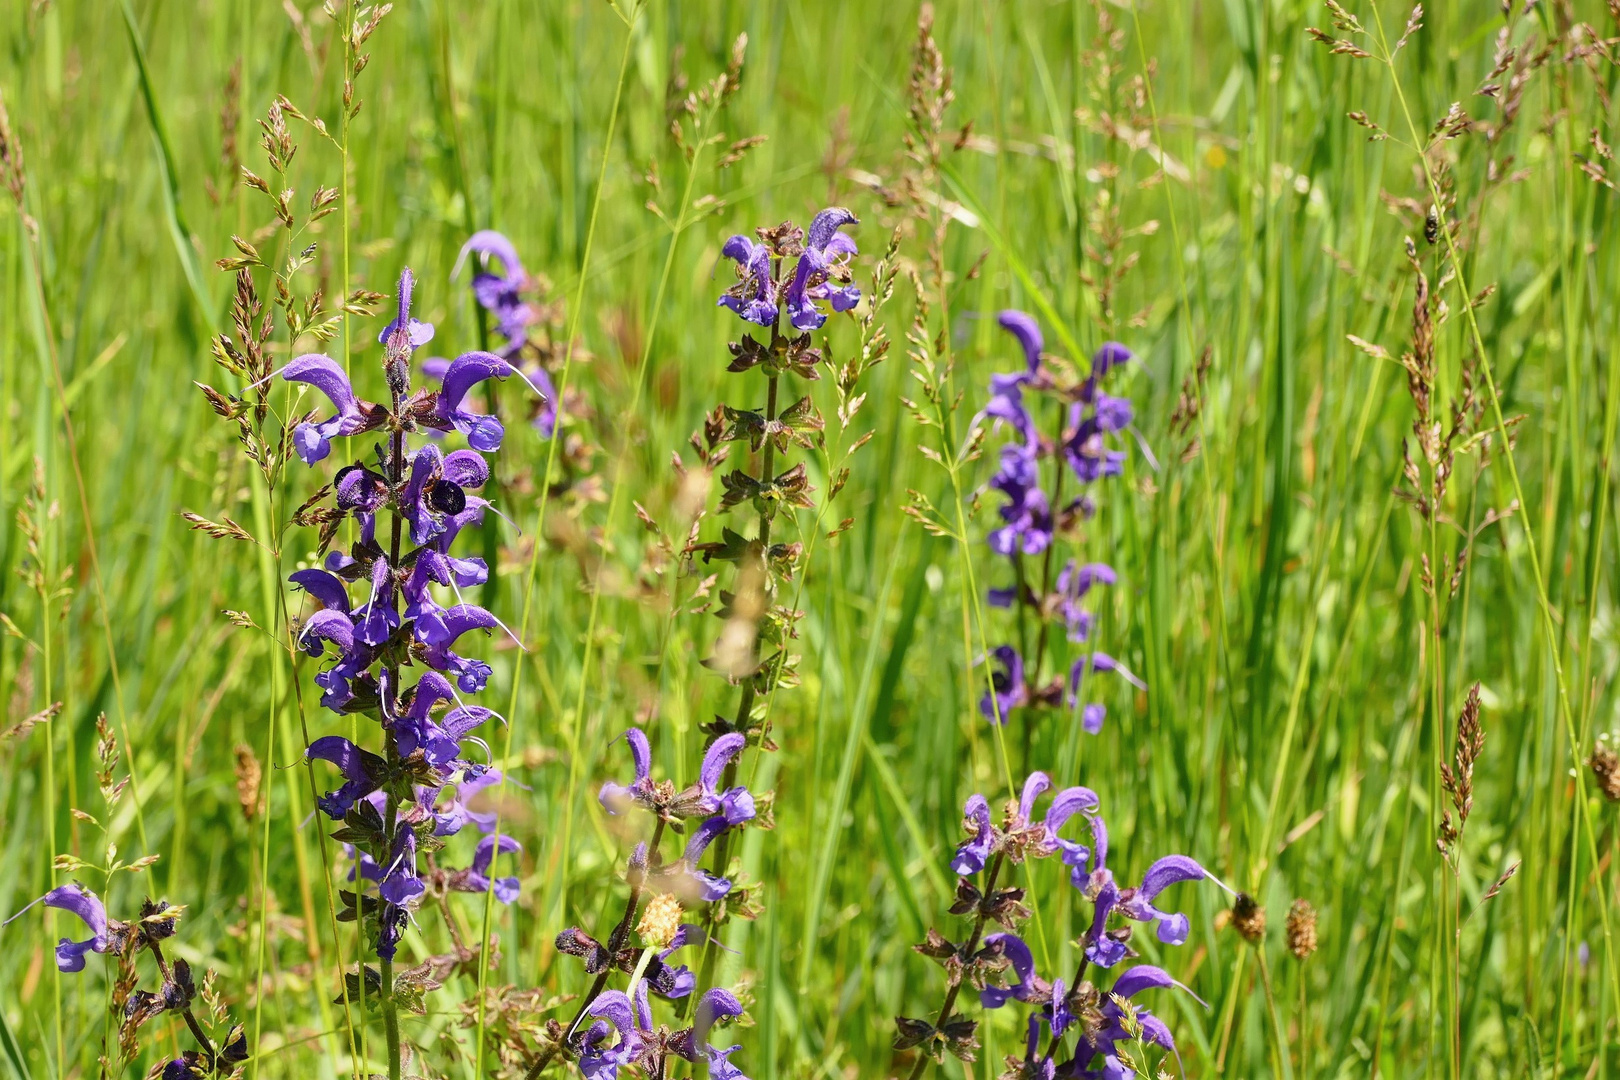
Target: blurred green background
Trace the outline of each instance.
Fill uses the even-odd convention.
[[[1612,469],[1619,248],[1608,177],[1615,22],[1601,5],[1554,0],[1504,19],[1496,5],[1439,0],[1394,65],[1331,54],[1304,33],[1330,13],[1291,0],[1125,5],[1011,0],[937,4],[937,39],[954,74],[950,129],[971,121],[939,196],[962,205],[945,247],[961,423],[980,407],[989,374],[1020,362],[989,316],[1007,305],[1042,311],[1050,351],[1124,340],[1142,359],[1114,389],[1134,399],[1142,442],[1071,554],[1117,567],[1098,638],[1150,687],[1107,684],[1108,724],[1095,738],[1060,710],[1033,724],[1026,762],[1099,791],[1122,878],[1169,851],[1187,853],[1267,906],[1271,930],[1258,954],[1219,919],[1228,899],[1210,884],[1178,888],[1195,933],[1180,950],[1136,943],[1200,994],[1152,1003],[1177,1034],[1188,1076],[1408,1076],[1446,1073],[1446,1017],[1461,1015],[1464,1075],[1606,1076],[1614,1065],[1614,808],[1574,772],[1613,724],[1616,641]],[[108,824],[124,858],[163,856],[109,893],[116,914],[149,892],[189,906],[173,953],[210,968],[259,1047],[250,1076],[348,1075],[321,864],[285,652],[223,611],[275,626],[277,579],[310,557],[310,534],[295,530],[281,558],[190,530],[181,510],[266,527],[321,482],[297,465],[273,507],[254,501],[247,462],[191,382],[223,383],[207,343],[225,324],[231,281],[211,264],[269,220],[236,167],[268,175],[255,124],[277,94],[336,127],[343,58],[334,23],[309,2],[15,2],[5,5],[0,85],[22,151],[41,274],[20,214],[0,213],[0,605],[17,631],[0,638],[6,728],[58,700],[56,719],[0,744],[0,915],[58,884],[50,847],[100,861],[95,775],[95,716],[106,712],[138,781]],[[349,141],[351,286],[386,291],[408,263],[439,352],[476,348],[479,324],[455,254],[473,229],[501,229],[565,308],[573,302],[595,198],[599,225],[580,310],[566,491],[535,521],[546,443],[514,423],[497,467],[508,526],[486,527],[483,552],[503,570],[479,601],[518,626],[531,545],[542,534],[524,653],[491,647],[498,704],[523,664],[503,814],[523,845],[524,898],[497,914],[500,983],[577,994],[586,977],[550,944],[565,925],[602,929],[622,902],[623,839],[595,806],[595,785],[630,770],[616,735],[638,719],[653,729],[659,767],[690,777],[706,720],[735,694],[704,668],[719,620],[669,613],[631,498],[683,539],[671,456],[717,401],[756,406],[749,378],[727,375],[724,237],[842,203],[859,214],[862,286],[903,213],[873,187],[899,182],[917,10],[911,3],[653,3],[630,30],[604,2],[404,1],[372,37]],[[750,831],[741,852],[765,912],[728,928],[723,969],[753,995],[738,1063],[755,1078],[889,1076],[894,1015],[931,1015],[944,992],[939,970],[909,949],[931,924],[951,933],[949,863],[966,794],[1006,790],[967,658],[1012,633],[1003,612],[972,626],[956,543],[930,537],[900,513],[908,488],[951,499],[901,398],[916,393],[903,347],[914,298],[905,280],[884,315],[898,347],[870,376],[859,430],[876,430],[840,500],[854,527],[816,545],[803,585],[802,684],[771,703],[779,751],[744,771],[775,796],[775,831]],[[1515,428],[1524,502],[1506,525],[1480,526],[1516,498],[1497,440],[1489,469],[1459,463],[1435,538],[1393,493],[1414,414],[1402,369],[1346,341],[1354,333],[1399,355],[1411,346],[1410,238],[1449,315],[1436,326],[1437,416],[1446,417],[1472,351],[1462,295],[1421,233],[1428,204],[1402,107],[1425,133],[1456,100],[1482,125],[1431,155],[1455,187],[1466,276],[1490,368]],[[106,968],[58,977],[37,910],[0,931],[1,1073],[95,1076],[105,1034]],[[737,34],[749,36],[743,89],[721,120],[727,137],[768,136],[740,163],[696,178],[724,204],[673,239],[644,202],[677,200],[684,173],[667,137],[666,87],[683,70],[694,87],[721,71]],[[1488,731],[1455,885],[1435,849],[1441,760],[1474,680]],[[452,979],[405,1028],[429,1077],[473,1074],[467,979]],[[1029,873],[1048,974],[1071,967],[1080,906],[1059,866]],[[343,156],[298,123],[289,187],[342,186]],[[316,224],[306,287],[342,288],[340,216]],[[1296,896],[1320,910],[1320,952],[1302,964],[1286,953],[1282,914]],[[1438,554],[1444,580],[1472,529],[1481,529],[1436,634],[1421,558]],[[995,1076],[1024,1037],[1010,1010],[988,1015],[977,1076]],[[381,394],[379,320],[353,320],[356,384]],[[269,820],[243,817],[237,746],[263,760]],[[1208,348],[1199,423],[1171,431],[1177,398]],[[982,542],[996,500],[971,525],[977,583],[1007,584]],[[17,527],[39,462],[38,552]],[[46,603],[14,569],[34,567],[72,591]],[[1107,311],[1088,284],[1135,258]],[[301,665],[311,734],[348,731],[316,708]],[[601,595],[589,665],[581,667],[594,581]],[[604,143],[629,32],[620,124]],[[847,357],[856,331],[834,319],[828,348]],[[923,238],[908,231],[901,258],[926,270]],[[1452,983],[1447,909],[1464,917]],[[88,518],[62,421],[70,409]],[[132,1077],[174,1042],[155,1032]],[[1488,904],[1480,896],[1518,860],[1524,867]],[[1016,770],[1026,737],[1018,719],[1006,734]],[[1398,137],[1370,142],[1353,109]],[[1504,25],[1516,58],[1493,76]],[[1544,626],[1527,529],[1550,605]],[[1409,12],[1379,8],[1392,39]],[[452,897],[475,927],[478,898]]]

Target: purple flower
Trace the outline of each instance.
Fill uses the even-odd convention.
[[[1073,431],[1063,445],[1064,458],[1082,483],[1092,483],[1104,477],[1121,475],[1126,453],[1109,449],[1104,440],[1105,429],[1097,416],[1082,417],[1082,405],[1076,402],[1071,408],[1069,421]]]
[[[1145,691],[1147,686],[1137,677],[1110,655],[1099,650],[1076,659],[1071,666],[1066,695],[1066,700],[1070,708],[1076,707],[1080,698],[1080,691],[1088,671],[1115,672],[1136,688]],[[1105,714],[1104,706],[1089,704],[1082,710],[1082,725],[1089,734],[1096,734],[1100,731]]]
[[[1038,371],[1041,356],[1044,346],[1044,339],[1034,318],[1025,312],[1013,309],[1006,309],[997,314],[997,324],[1014,336],[1024,351],[1028,374],[1032,376]]]
[[[644,732],[632,727],[623,736],[631,748],[635,772],[631,785],[624,785],[611,781],[604,782],[599,792],[599,801],[608,813],[618,816],[633,805],[668,818],[689,818],[719,815],[728,826],[740,825],[755,818],[755,804],[752,794],[744,787],[736,786],[721,792],[719,788],[725,769],[746,745],[746,737],[739,733],[729,733],[715,738],[706,751],[697,782],[680,792],[673,792],[670,785],[659,785],[652,780],[650,747]]]
[[[426,646],[425,661],[434,670],[454,673],[461,689],[469,693],[477,693],[484,688],[492,671],[487,663],[457,655],[449,649],[463,634],[476,629],[489,630],[501,624],[489,611],[473,605],[459,604],[438,613],[434,619],[420,619],[415,623],[417,638]]]
[[[742,1015],[744,1010],[736,997],[730,991],[717,987],[706,992],[698,1002],[691,1041],[692,1054],[687,1059],[695,1061],[701,1057],[707,1062],[710,1080],[749,1080],[740,1070],[729,1062],[729,1058],[741,1045],[734,1045],[723,1050],[713,1047],[707,1039],[717,1021],[734,1019]]]
[[[407,267],[402,269],[397,291],[397,316],[379,334],[379,342],[398,351],[408,351],[425,344],[434,338],[434,328],[432,324],[416,320],[410,316],[414,279],[411,270]]]
[[[1121,1023],[1125,1013],[1114,998],[1131,999],[1142,990],[1176,988],[1191,994],[1190,990],[1161,969],[1150,965],[1137,965],[1118,977],[1101,1009],[1103,1024],[1101,1031],[1091,1041],[1082,1043],[1076,1061],[1077,1065],[1095,1054],[1103,1059],[1101,1069],[1075,1074],[1101,1077],[1113,1080],[1130,1076],[1131,1072],[1117,1054],[1119,1044],[1133,1039]],[[1135,1012],[1142,1029],[1141,1042],[1159,1045],[1176,1054],[1175,1043],[1167,1026],[1156,1016],[1144,1008],[1136,1007]],[[1192,995],[1201,1005],[1205,1002]]]
[[[1012,645],[1004,645],[992,650],[991,656],[998,668],[991,675],[991,689],[987,690],[981,698],[979,708],[986,719],[996,724],[1005,724],[1012,711],[1028,701],[1028,694],[1024,679],[1024,664],[1021,656]]]
[[[529,281],[514,246],[506,236],[493,230],[481,230],[468,239],[458,255],[458,264],[472,252],[500,261],[503,273],[495,274],[486,260],[484,270],[475,274],[472,281],[473,294],[480,306],[494,316],[498,329],[507,339],[507,344],[499,350],[501,355],[509,357],[521,349],[527,339],[527,329],[535,320],[535,314],[531,306],[522,299],[521,293]]]
[[[459,832],[466,824],[470,823],[487,835],[497,826],[497,813],[471,810],[469,804],[477,793],[504,780],[504,775],[499,769],[488,768],[455,785],[448,785],[432,793],[428,805],[428,812],[435,820],[435,836],[448,836]],[[437,795],[454,787],[450,802],[441,809],[437,804]]]
[[[698,900],[708,902],[721,899],[731,891],[732,883],[727,879],[715,876],[702,868],[701,859],[714,840],[730,826],[723,816],[717,815],[704,820],[692,833],[681,858],[657,870],[653,876],[661,886],[686,901]]]
[[[337,412],[325,421],[301,423],[295,428],[293,438],[295,450],[303,461],[312,466],[329,455],[332,438],[351,436],[382,426],[388,416],[385,409],[357,398],[346,374],[338,363],[324,354],[312,353],[299,356],[285,366],[281,373],[284,381],[306,383],[315,387],[331,401]]]
[[[395,837],[390,863],[379,882],[379,896],[389,904],[401,907],[425,893],[425,886],[417,875],[415,864],[417,842],[414,830],[401,824]]]
[[[590,1080],[612,1080],[617,1077],[621,1068],[634,1062],[642,1053],[645,1047],[644,1036],[653,1035],[650,1013],[644,1006],[644,1002],[634,1003],[623,991],[609,990],[599,995],[586,1011],[587,1016],[603,1018],[587,1029],[579,1059],[580,1071]],[[609,1035],[614,1032],[619,1036],[612,1047],[604,1045]]]
[[[356,802],[378,789],[387,774],[387,760],[361,748],[348,739],[340,736],[324,736],[313,741],[306,752],[306,759],[327,761],[337,766],[347,782],[339,788],[328,792],[317,800],[319,807],[335,820],[341,820]]]
[[[1033,957],[1026,943],[1014,933],[1002,932],[985,936],[984,945],[1009,961],[1018,981],[1010,987],[986,986],[980,992],[981,1005],[988,1009],[999,1008],[1012,999],[1027,1002],[1039,1001],[1047,989],[1035,974]]]
[[[1115,571],[1106,564],[1097,562],[1078,565],[1070,559],[1059,573],[1055,585],[1059,600],[1058,610],[1067,628],[1068,639],[1072,642],[1083,642],[1088,639],[1094,620],[1092,614],[1083,608],[1083,600],[1094,585],[1114,585],[1117,579]]]
[[[1047,498],[1038,485],[1038,470],[1032,447],[1014,443],[1002,447],[1000,469],[990,482],[990,486],[1006,495],[1009,501],[998,510],[1005,526],[990,533],[988,540],[991,550],[1000,555],[1011,556],[1019,552],[1034,556],[1045,550],[1052,540],[1053,522]]]
[[[611,781],[604,782],[599,792],[599,802],[609,814],[618,815],[634,804],[650,810],[655,808],[655,786],[651,778],[651,756],[650,745],[644,732],[633,727],[622,736],[630,746],[635,773],[631,785],[621,785]]]
[[[64,936],[56,947],[56,961],[60,972],[69,973],[81,971],[85,966],[85,954],[89,952],[106,953],[114,942],[104,906],[96,896],[76,883],[53,888],[41,900],[47,906],[70,912],[85,923],[93,936],[77,943]]]
[[[463,406],[464,399],[473,386],[490,378],[502,379],[517,371],[509,361],[493,353],[475,351],[463,354],[450,363],[444,374],[433,420],[442,430],[457,430],[466,435],[470,446],[477,450],[491,452],[499,450],[504,434],[504,428],[499,419],[492,415],[477,413]]]
[[[1093,354],[1091,376],[1093,380],[1101,379],[1112,369],[1121,366],[1134,358],[1133,352],[1120,342],[1110,341],[1105,343]]]
[[[738,281],[719,298],[717,304],[728,308],[745,320],[767,328],[776,322],[778,307],[778,288],[772,274],[770,249],[740,234],[731,236],[724,244],[721,255],[737,262]]]
[[[817,301],[827,300],[835,312],[850,311],[860,300],[860,291],[855,286],[834,284],[849,281],[848,261],[858,252],[854,240],[837,231],[846,225],[858,224],[858,219],[848,210],[837,206],[820,211],[813,220],[806,236],[804,252],[800,257],[785,297],[791,323],[799,331],[819,330],[827,318],[816,306]]]
[[[402,622],[395,600],[395,587],[393,571],[387,560],[379,557],[373,561],[371,573],[371,591],[367,602],[353,613],[359,640],[367,645],[375,647],[385,644]]]
[[[984,868],[992,852],[995,836],[988,803],[982,794],[973,794],[966,802],[964,812],[964,826],[972,835],[959,845],[951,864],[952,870],[959,875],[966,876],[978,873]]]
[[[478,843],[472,863],[460,880],[463,891],[484,892],[493,891],[495,898],[506,905],[516,900],[519,894],[519,879],[515,876],[493,879],[488,876],[491,862],[496,854],[515,854],[522,851],[521,845],[512,837],[504,835],[483,837]]]
[[[1179,945],[1185,942],[1190,931],[1190,923],[1186,914],[1161,912],[1152,903],[1165,888],[1181,882],[1203,880],[1209,875],[1194,859],[1180,855],[1170,855],[1157,860],[1147,871],[1140,886],[1123,890],[1120,895],[1119,910],[1127,918],[1137,921],[1156,923],[1157,938],[1164,944]]]

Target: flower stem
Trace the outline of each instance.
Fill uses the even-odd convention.
[[[970,958],[977,948],[988,916],[985,903],[981,902],[970,936],[958,955]],[[936,1031],[944,1025],[949,1018],[962,984],[960,979],[950,986],[934,1025]],[[988,900],[994,890],[1005,856],[999,852],[990,865],[983,893],[984,900]],[[925,1073],[930,1058],[925,1054],[921,1054],[909,1074],[909,1080],[917,1080]]]
[[[550,1047],[538,1058],[525,1074],[525,1080],[535,1080],[557,1055],[579,1027],[591,1006],[603,991],[613,968],[613,959],[624,944],[638,908],[645,877],[631,881],[631,888],[623,916],[610,934],[606,947],[609,954],[609,967],[598,975],[561,1040]],[[649,847],[647,873],[662,864],[659,849],[666,821],[659,817]]]
[[[188,1027],[201,1047],[212,1068],[215,1062],[216,1055],[210,1040],[197,1019],[188,1003],[181,1011]],[[158,965],[165,983],[173,983],[172,971],[157,941],[153,940],[147,943]]]
[[[762,603],[761,618],[772,598],[768,557],[774,514],[766,508],[759,513],[758,540],[760,551],[758,568]],[[717,955],[713,932],[716,922],[712,904],[705,917],[706,933],[697,985],[699,989],[711,986]],[[742,682],[737,711],[731,725],[732,730],[748,735],[752,711],[756,697],[755,674],[751,672]],[[723,877],[729,861],[732,829],[721,834],[716,843],[711,873]],[[767,431],[777,418],[778,404],[779,374],[773,371],[768,376],[766,415]],[[763,445],[761,481],[768,484],[775,475],[775,444],[768,435]],[[720,790],[734,786],[740,753],[725,766]],[[772,325],[772,353],[785,344],[777,325]],[[688,1000],[695,1000],[695,993]]]

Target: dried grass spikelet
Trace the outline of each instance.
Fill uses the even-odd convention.
[[[1620,752],[1601,742],[1594,747],[1588,762],[1600,790],[1609,802],[1620,802]]]
[[[677,899],[670,894],[658,894],[651,898],[645,906],[636,928],[637,933],[646,947],[662,949],[670,943],[680,928],[683,910]]]
[[[762,568],[756,564],[744,564],[731,605],[731,611],[716,647],[710,666],[735,680],[752,675],[758,665],[757,648],[758,624],[766,609],[766,579]]]
[[[1443,813],[1437,843],[1439,851],[1452,858],[1464,831],[1473,803],[1472,775],[1475,764],[1483,749],[1485,734],[1480,718],[1480,685],[1476,682],[1470,689],[1458,721],[1453,764],[1441,764],[1442,787],[1451,797],[1452,809]]]
[[[1294,900],[1289,909],[1285,923],[1285,931],[1289,950],[1295,958],[1303,961],[1318,949],[1317,924],[1317,912],[1309,902],[1301,898]]]
[[[235,766],[237,798],[245,819],[251,822],[257,817],[262,806],[260,791],[262,776],[262,767],[251,747],[244,743],[235,746]]]
[[[1263,938],[1266,930],[1266,913],[1263,906],[1247,893],[1238,893],[1231,911],[1231,923],[1244,939],[1251,942],[1257,942]]]

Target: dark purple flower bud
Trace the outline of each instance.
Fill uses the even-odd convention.
[[[397,291],[397,315],[379,334],[379,342],[402,351],[412,350],[432,340],[435,331],[432,324],[416,320],[410,316],[414,279],[409,267],[402,269]]]
[[[353,464],[340,469],[334,479],[337,506],[341,509],[372,514],[387,502],[388,490],[386,478],[358,464]]]

